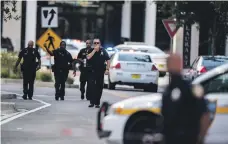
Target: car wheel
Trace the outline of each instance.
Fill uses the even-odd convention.
[[[161,144],[163,140],[163,137],[162,134],[161,134],[163,126],[162,128],[163,123],[161,117],[155,115],[148,112],[145,112],[145,114],[140,114],[129,119],[129,120],[126,125],[124,132],[123,140],[124,144],[153,144],[157,143]]]
[[[144,88],[144,91],[149,92],[157,92],[158,88],[158,85],[156,84],[151,84],[147,86]]]
[[[115,88],[115,84],[113,82],[112,84],[109,77],[108,80],[108,87],[107,85],[108,89],[114,90]]]
[[[166,72],[159,72],[159,77],[164,77],[166,74]]]

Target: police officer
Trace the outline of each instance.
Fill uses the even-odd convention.
[[[210,123],[208,110],[207,108],[205,99],[203,98],[204,92],[202,86],[192,86],[187,82],[183,80],[181,75],[182,61],[180,56],[171,54],[168,59],[167,64],[168,70],[171,76],[171,82],[163,94],[162,105],[162,114],[164,117],[164,132],[165,140],[166,144],[191,144],[202,143],[203,141]]]
[[[62,100],[64,100],[65,92],[65,83],[68,77],[69,71],[72,67],[72,62],[73,60],[71,55],[66,49],[66,44],[63,40],[60,44],[60,48],[58,49],[53,50],[53,52],[52,52],[45,46],[46,49],[48,53],[52,56],[54,56],[54,64],[52,67],[52,71],[54,72],[55,82],[55,88],[56,92],[55,97],[56,100],[59,100],[59,98]]]
[[[110,63],[110,59],[108,54],[105,49],[101,48],[100,40],[98,39],[94,39],[93,42],[94,47],[92,51],[87,55],[88,62],[92,65],[92,73],[89,74],[89,84],[92,84],[91,88],[93,89],[90,91],[89,92],[90,103],[89,107],[94,107],[95,104],[97,109],[98,108],[100,107],[100,100],[102,95],[104,78],[104,74],[108,74],[109,72]],[[105,62],[107,62],[107,66],[106,67]]]
[[[85,87],[88,77],[88,71],[89,67],[87,63],[87,59],[86,57],[88,54],[90,50],[91,52],[92,47],[91,49],[91,40],[87,40],[86,43],[86,48],[81,49],[78,55],[77,59],[81,61],[82,62],[79,68],[81,73],[80,76],[80,85],[81,97],[82,101],[84,99]],[[89,100],[88,89],[89,91],[88,87],[88,83],[87,82],[86,95],[86,99]],[[76,74],[76,69],[74,69],[74,77]],[[75,63],[72,65],[75,66]]]
[[[28,97],[30,101],[31,100],[32,100],[34,88],[34,83],[36,75],[36,71],[39,70],[41,65],[40,56],[39,52],[34,48],[33,49],[34,43],[33,41],[29,41],[28,43],[28,47],[21,50],[18,56],[18,59],[14,68],[14,72],[18,71],[17,70],[17,68],[22,58],[23,58],[23,62],[21,66],[21,70],[23,75],[23,94],[24,92],[23,98],[25,101]],[[38,61],[37,63],[36,61],[36,57]]]

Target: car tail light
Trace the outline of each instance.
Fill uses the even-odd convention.
[[[203,68],[202,66],[199,72],[201,73],[204,73],[208,71],[206,69],[203,65]]]
[[[154,64],[152,67],[152,71],[157,71],[158,70]]]
[[[118,63],[114,66],[111,67],[113,68],[118,69],[122,68],[121,67],[120,63]]]

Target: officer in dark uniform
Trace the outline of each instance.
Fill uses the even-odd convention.
[[[52,71],[54,72],[55,80],[55,88],[56,92],[55,97],[56,100],[59,100],[60,97],[62,101],[63,99],[64,101],[65,91],[65,83],[68,77],[69,71],[72,67],[72,63],[73,59],[71,55],[66,49],[66,44],[63,40],[60,44],[60,48],[57,49],[52,52],[45,46],[46,49],[48,53],[52,56],[54,56],[54,63],[55,63],[52,67]]]
[[[171,76],[171,82],[163,94],[162,105],[162,114],[164,117],[164,132],[165,140],[166,144],[191,144],[202,143],[205,136],[210,123],[209,115],[205,100],[203,97],[204,93],[204,89],[200,86],[191,86],[187,81],[183,80],[181,75],[182,61],[180,56],[171,54],[167,62],[168,70]]]
[[[16,71],[18,66],[22,58],[23,58],[23,62],[21,66],[21,70],[23,74],[23,94],[24,92],[23,98],[25,101],[28,97],[31,101],[32,100],[34,88],[34,83],[36,75],[36,71],[39,70],[41,65],[40,56],[39,52],[34,48],[33,49],[34,43],[33,41],[29,41],[28,46],[28,47],[21,50],[18,56],[18,59],[14,68],[15,73]],[[36,57],[38,61],[37,63],[36,61]]]
[[[89,54],[89,50],[90,52],[92,48],[91,47],[91,40],[87,40],[86,43],[86,48],[81,49],[78,55],[77,59],[81,61],[81,64],[79,68],[81,73],[80,76],[80,85],[81,97],[82,101],[84,99],[85,87],[88,77],[88,69],[89,67],[87,63],[87,58],[85,57]],[[88,89],[88,84],[87,82],[86,95],[86,99],[89,100]],[[74,71],[74,75],[76,75],[76,68]],[[75,63],[72,65],[75,66]]]
[[[89,107],[94,107],[95,104],[97,109],[100,107],[100,100],[102,95],[104,82],[104,74],[108,74],[109,72],[110,63],[110,59],[108,54],[105,49],[101,48],[100,41],[99,39],[94,39],[93,43],[94,47],[92,51],[87,56],[88,61],[92,66],[92,73],[89,74],[89,79],[92,85],[91,87],[92,89],[89,93],[90,103]],[[107,67],[105,64],[107,61]]]

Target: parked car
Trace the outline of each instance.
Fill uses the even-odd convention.
[[[132,134],[131,136],[137,137],[138,143],[144,143],[142,142],[145,138],[150,137],[148,144],[149,143],[154,143],[155,140],[161,140],[161,133],[160,129],[163,125],[162,120],[161,109],[160,111],[161,106],[162,94],[160,93],[156,93],[146,96],[140,96],[126,99],[122,101],[112,104],[107,103],[109,102],[104,102],[101,107],[98,113],[97,126],[97,133],[100,138],[105,138],[106,143],[111,144],[113,143],[118,144],[126,144],[126,140],[129,136],[128,134]],[[223,65],[215,68],[196,78],[192,83],[194,85],[201,85],[204,89],[205,95],[204,95],[207,101],[207,106],[209,111],[211,115],[211,125],[213,125],[213,120],[215,119],[215,115],[224,114],[228,114],[228,63]],[[160,123],[156,123],[159,121]]]
[[[167,64],[166,62],[169,55],[164,52],[160,49],[154,46],[147,45],[143,43],[130,42],[126,42],[123,44],[121,44],[114,47],[116,49],[120,51],[135,51],[149,53],[151,56],[151,58],[155,64],[160,73],[161,78],[162,77],[166,75],[167,69]]]
[[[225,63],[228,63],[228,56],[200,56],[196,58],[193,63],[190,67],[190,68],[183,71],[184,80],[185,79],[191,81],[193,80],[200,75],[205,73],[206,72],[219,66]]]
[[[115,89],[116,84],[128,85],[132,85],[136,88],[141,88],[147,91],[157,92],[158,84],[159,72],[156,67],[148,53],[138,52],[133,52],[135,53],[129,52],[117,52],[111,57],[109,75],[105,75],[104,82],[105,86],[106,84],[109,89]]]

